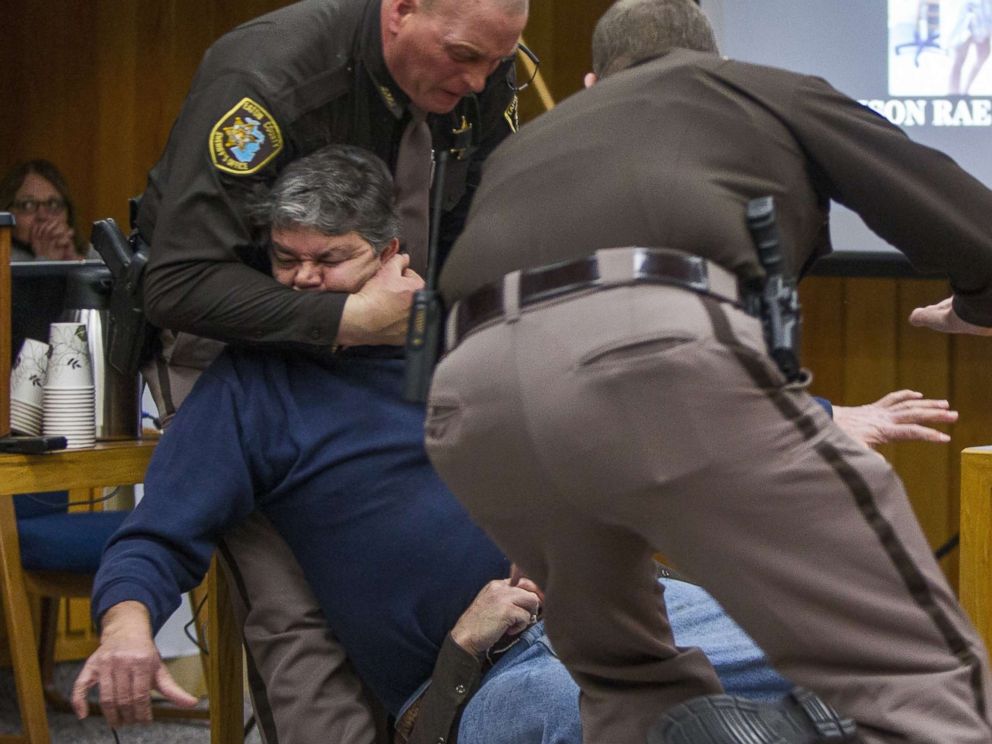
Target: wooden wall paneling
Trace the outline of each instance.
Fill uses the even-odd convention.
[[[8,150],[12,160],[40,157],[53,161],[65,176],[80,214],[89,214],[92,207],[91,185],[94,145],[97,135],[92,104],[96,87],[95,60],[91,50],[95,35],[89,3],[62,3],[56,12],[48,3],[25,3],[21,27],[14,31],[19,37],[19,63],[16,72],[24,86],[24,97],[17,101],[18,125],[14,148]]]
[[[844,280],[836,277],[812,277],[803,280],[800,285],[800,298],[802,309],[801,361],[804,367],[812,371],[813,377],[810,393],[840,404],[845,402],[844,345],[845,320],[847,311]]]
[[[948,444],[905,442],[893,446],[892,463],[905,485],[911,502],[930,545],[936,549],[957,531],[959,504],[958,489],[953,486],[959,466],[958,448],[953,440]],[[897,342],[898,387],[918,390],[928,398],[951,399],[951,385],[949,364],[951,339],[947,335],[913,327],[908,322],[908,316],[914,308],[935,302],[948,295],[947,282],[928,280],[900,280],[898,284]],[[942,563],[945,573],[954,585],[957,580],[957,554],[953,553]],[[938,427],[954,436],[954,427]]]
[[[845,404],[858,405],[872,402],[897,387],[896,348],[897,296],[895,282],[887,279],[845,279],[845,290],[848,309],[845,320],[845,359],[844,370]],[[891,459],[891,445],[884,445],[878,449],[887,459]]]
[[[591,70],[591,39],[595,25],[599,18],[612,4],[613,0],[576,0],[572,2],[553,2],[555,30],[556,53],[555,64],[556,90],[560,91],[559,96],[564,97],[582,89],[584,74]]]
[[[0,154],[0,174],[5,173],[17,157],[18,145],[18,133],[20,126],[22,107],[21,102],[26,99],[26,82],[21,67],[22,63],[21,44],[24,8],[21,3],[9,2],[4,4],[3,13],[2,43],[0,43],[0,94],[2,98],[3,114],[0,118],[0,142],[4,142],[4,147]],[[4,209],[7,205],[0,205],[0,209]]]
[[[937,549],[957,532],[960,507],[958,481],[961,446],[957,442],[957,426],[939,427],[953,436],[950,444],[936,444],[924,442],[906,442],[896,445],[893,463],[906,488],[911,503],[931,547]],[[951,390],[950,357],[952,340],[950,336],[909,325],[908,316],[913,309],[939,301],[950,293],[946,281],[902,280],[899,284],[899,386],[918,390],[929,398],[945,398],[957,405]],[[941,561],[941,567],[954,589],[958,584],[958,554],[956,550]]]
[[[531,2],[528,24],[524,32],[524,36],[528,44],[541,58],[541,72],[555,100],[559,101],[582,89],[582,78],[591,68],[591,36],[596,22],[605,10],[612,4],[612,0],[576,0],[568,2],[559,1]],[[538,97],[531,91],[525,91],[520,98],[521,121],[528,121],[544,111]]]
[[[93,51],[97,59],[96,118],[100,135],[95,149],[94,184],[95,205],[85,229],[89,231],[94,220],[113,217],[126,233],[129,227],[128,198],[142,191],[149,158],[139,156],[148,137],[139,136],[136,125],[138,60],[141,55],[136,32],[139,14],[139,4],[131,2],[108,2],[102,0],[94,4],[98,42]]]

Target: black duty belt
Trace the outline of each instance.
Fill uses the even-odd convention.
[[[579,259],[516,272],[505,277],[503,281],[484,285],[456,303],[448,319],[447,348],[452,349],[467,335],[484,324],[504,316],[508,278],[518,285],[516,304],[521,308],[574,293],[608,287],[641,283],[669,285],[712,296],[721,301],[737,304],[740,298],[737,278],[733,273],[701,257],[666,248],[626,247],[600,250],[596,254]]]

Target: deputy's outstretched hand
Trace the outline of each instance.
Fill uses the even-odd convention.
[[[953,309],[953,297],[949,297],[936,304],[914,309],[909,316],[910,324],[919,327],[923,327],[942,332],[992,336],[992,327],[979,326],[962,320]]]
[[[958,419],[958,412],[950,409],[948,401],[925,399],[922,393],[910,390],[901,390],[887,394],[874,403],[853,407],[833,406],[833,419],[848,435],[869,447],[894,441],[917,440],[935,442],[949,442],[950,436],[931,427],[928,425],[952,423]]]
[[[409,255],[397,254],[384,262],[377,273],[365,284],[359,292],[348,296],[344,308],[337,338],[338,343],[343,346],[366,345],[401,345],[405,343],[410,310],[414,293],[424,286],[423,279],[409,267]]]
[[[111,728],[127,724],[152,722],[151,691],[156,690],[175,705],[186,708],[196,706],[197,698],[183,690],[173,679],[164,665],[154,643],[146,609],[140,603],[128,601],[114,606],[104,614],[100,646],[88,659],[74,684],[72,692],[72,707],[78,718],[85,718],[89,712],[87,694],[92,687],[99,686],[100,709]]]

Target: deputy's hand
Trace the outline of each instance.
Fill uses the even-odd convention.
[[[112,727],[133,723],[149,723],[152,719],[150,692],[153,688],[178,707],[188,708],[197,705],[197,698],[184,691],[172,678],[163,664],[153,640],[147,609],[138,602],[128,601],[115,605],[103,615],[100,647],[88,658],[74,684],[72,692],[72,707],[78,718],[85,718],[89,713],[86,697],[89,690],[99,684],[100,706],[107,723]]]
[[[909,316],[909,321],[911,325],[928,328],[945,333],[958,333],[988,336],[992,336],[992,327],[978,326],[961,319],[954,310],[952,303],[953,297],[949,297],[936,304],[914,309]]]
[[[924,399],[922,393],[909,389],[890,393],[873,403],[855,407],[833,406],[833,419],[848,435],[869,447],[894,441],[915,440],[937,442],[949,442],[950,436],[927,426],[931,424],[954,423],[958,417],[957,411],[951,410],[948,401]]]
[[[535,621],[540,609],[540,600],[536,585],[528,579],[523,579],[515,586],[511,586],[510,579],[490,581],[479,593],[475,599],[462,615],[450,633],[459,646],[479,658],[503,636],[519,634]]]
[[[343,346],[366,345],[401,345],[405,344],[410,309],[414,293],[425,286],[422,278],[408,266],[410,257],[405,254],[397,254],[383,263],[379,270],[358,292],[347,297],[336,341]]]
[[[78,258],[73,240],[74,232],[65,221],[58,219],[36,219],[32,225],[29,237],[32,249],[37,257],[47,260],[70,260]]]

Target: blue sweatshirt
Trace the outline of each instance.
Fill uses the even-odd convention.
[[[145,480],[145,497],[108,544],[94,585],[93,613],[98,618],[115,603],[134,599],[148,606],[155,631],[177,607],[181,594],[201,581],[219,538],[256,508],[262,509],[292,549],[329,622],[364,681],[393,715],[429,676],[444,638],[485,582],[508,575],[508,562],[478,529],[435,474],[423,448],[423,409],[402,400],[403,360],[362,358],[315,360],[304,356],[228,350],[203,374],[156,449]]]

